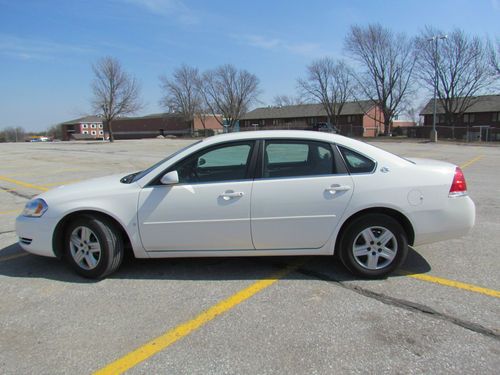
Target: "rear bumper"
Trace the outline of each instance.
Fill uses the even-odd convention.
[[[38,255],[52,257],[56,257],[53,251],[52,242],[53,231],[55,227],[56,223],[46,217],[36,218],[22,216],[18,216],[16,220],[16,233],[19,238],[19,245],[26,251]]]
[[[475,223],[475,204],[469,196],[462,196],[460,197],[448,198],[445,206],[439,209],[417,211],[412,216],[412,220],[415,225],[415,246],[446,240],[458,238],[464,236],[471,230]]]

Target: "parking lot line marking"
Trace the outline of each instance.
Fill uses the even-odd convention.
[[[0,257],[0,262],[2,262],[10,260],[15,259],[29,255],[31,254],[27,253],[20,253],[18,254],[12,254],[14,255]]]
[[[14,213],[18,213],[22,211],[19,209],[15,209],[17,210],[10,210],[4,211],[0,211],[0,215],[6,215]]]
[[[262,279],[239,291],[228,298],[221,301],[204,311],[194,318],[179,325],[170,330],[104,367],[93,374],[98,375],[121,374],[131,368],[144,361],[178,341],[204,325],[220,315],[230,310],[261,291],[269,287],[288,274],[299,267],[302,263],[293,263],[276,273],[267,278]]]
[[[49,189],[45,187],[17,180],[10,178],[6,176],[1,176],[0,174],[0,180],[8,182],[24,187],[42,191],[48,191]]]
[[[438,277],[425,274],[415,274],[408,272],[404,271],[400,271],[400,273],[406,276],[416,279],[420,280],[434,283],[450,287],[466,290],[472,292],[483,294],[489,296],[500,298],[500,291],[495,290],[486,288],[471,284],[461,282]]]
[[[476,157],[461,165],[460,168],[464,169],[465,168],[466,168],[483,158],[483,155],[480,155]]]

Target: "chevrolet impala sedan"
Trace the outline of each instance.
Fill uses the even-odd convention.
[[[91,278],[102,278],[117,270],[121,264],[125,251],[131,251],[136,258],[321,255],[337,254],[344,265],[353,273],[363,277],[381,277],[396,269],[405,259],[409,245],[415,246],[463,236],[473,227],[475,219],[475,205],[468,195],[463,173],[457,166],[439,161],[413,158],[405,159],[365,143],[333,134],[303,131],[255,131],[216,136],[191,144],[145,170],[127,175],[113,175],[51,190],[38,196],[27,203],[23,213],[16,219],[16,229],[21,247],[30,253],[64,259],[80,275]]]

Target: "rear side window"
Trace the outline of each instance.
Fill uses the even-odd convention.
[[[376,163],[372,160],[358,153],[344,147],[338,146],[339,149],[346,163],[348,170],[351,174],[362,173],[371,173],[375,169]]]
[[[275,140],[271,140],[265,142],[263,169],[263,178],[299,177],[306,176],[328,175],[336,173],[333,150],[330,144],[315,141]]]

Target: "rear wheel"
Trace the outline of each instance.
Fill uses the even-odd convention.
[[[117,270],[123,259],[124,249],[123,240],[120,232],[112,223],[105,219],[92,215],[82,215],[71,222],[66,229],[64,239],[65,259],[74,270],[83,277],[90,278],[102,278]]]
[[[341,248],[339,253],[342,263],[353,273],[364,277],[373,278],[385,276],[400,266],[407,256],[408,248],[407,234],[402,227],[396,220],[389,216],[382,214],[369,214],[352,221],[345,230],[340,243]]]

